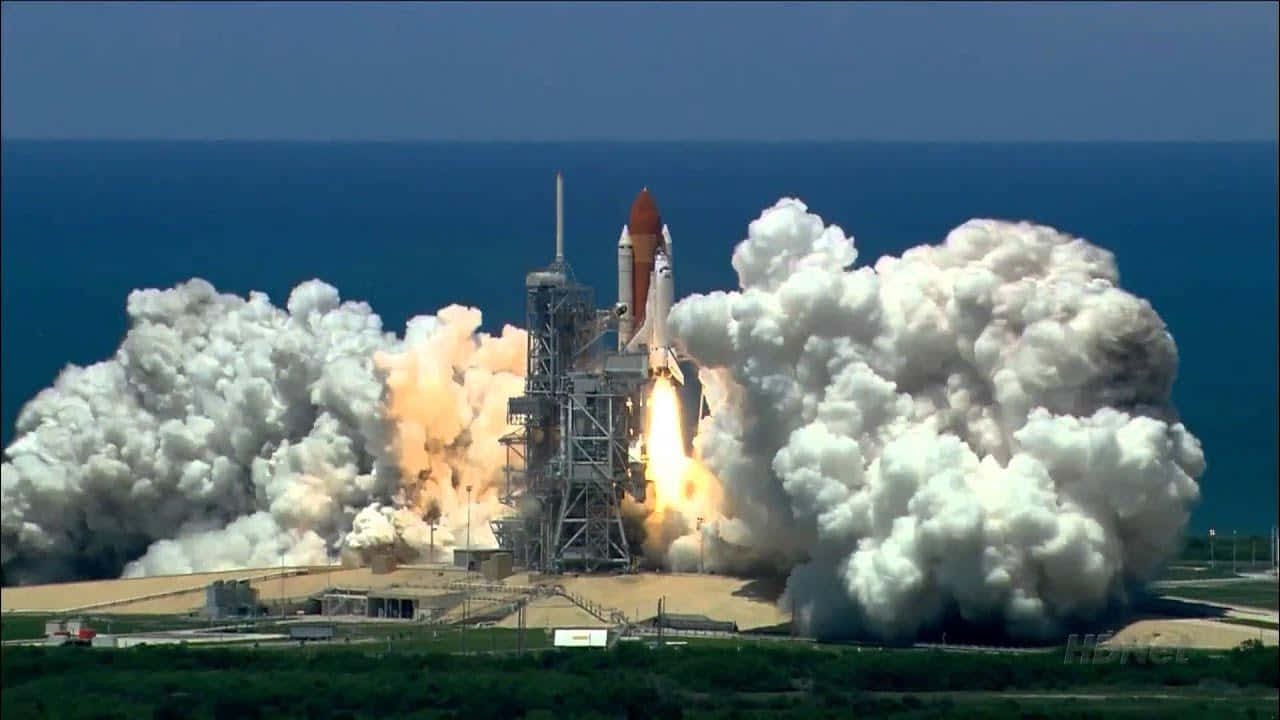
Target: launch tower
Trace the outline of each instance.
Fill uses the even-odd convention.
[[[591,288],[577,282],[564,256],[562,177],[556,176],[556,255],[550,266],[527,274],[525,288],[528,347],[524,394],[508,401],[508,423],[520,428],[502,439],[507,450],[506,481],[502,499],[514,512],[492,524],[501,549],[512,551],[515,564],[546,573],[631,568],[633,555],[622,517],[622,501],[626,495],[643,502],[645,493],[644,458],[635,451],[643,431],[644,403],[651,376],[648,350],[628,351],[615,338],[620,326],[630,330],[631,303],[621,301],[610,310],[597,310]]]

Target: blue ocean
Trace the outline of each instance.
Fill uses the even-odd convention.
[[[154,142],[5,142],[3,146],[2,344],[3,443],[11,442],[18,410],[68,363],[88,364],[111,356],[125,330],[124,298],[135,287],[166,287],[198,275],[225,292],[265,291],[280,305],[298,282],[318,277],[338,287],[345,298],[369,301],[389,329],[401,331],[407,318],[454,303],[478,306],[489,330],[523,321],[522,274],[550,260],[553,251],[555,170],[566,173],[566,252],[578,278],[596,286],[602,302],[612,302],[617,238],[637,190],[649,187],[672,231],[680,262],[677,295],[736,287],[729,255],[753,218],[783,195],[793,195],[856,238],[860,265],[918,244],[937,242],[953,227],[974,216],[1035,220],[1085,238],[1116,253],[1123,287],[1151,301],[1176,338],[1182,360],[1174,398],[1188,427],[1203,440],[1209,464],[1192,528],[1262,532],[1276,520],[1277,486],[1277,145],[1263,144],[525,144]]]

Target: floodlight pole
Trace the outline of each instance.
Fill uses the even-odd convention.
[[[469,570],[472,560],[470,555],[471,543],[471,509],[472,485],[467,485],[466,488],[468,500],[467,509],[467,532],[466,543],[468,568]]]
[[[701,530],[703,523],[703,517],[697,517],[697,528],[699,532],[699,542],[700,546],[699,563],[699,574],[705,574],[704,553],[704,534]]]

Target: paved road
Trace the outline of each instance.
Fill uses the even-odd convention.
[[[1280,611],[1254,606],[1245,606],[1195,598],[1185,597],[1174,595],[1162,595],[1162,599],[1172,600],[1192,604],[1196,604],[1219,608],[1228,611],[1225,616],[1246,619],[1251,619],[1280,624]]]
[[[1056,647],[1034,646],[993,646],[933,643],[915,643],[913,647],[919,649],[938,649],[951,652],[1005,653],[1014,654],[1035,654],[1060,650]]]
[[[1219,585],[1227,585],[1263,581],[1280,582],[1274,574],[1256,573],[1236,577],[1171,580],[1153,582],[1150,587],[1158,589],[1163,588],[1190,586]]]
[[[0,645],[7,646],[40,646],[45,644],[45,638],[40,638],[38,639],[24,639],[3,641]]]
[[[674,639],[700,639],[709,638],[746,641],[765,641],[815,643],[812,638],[786,636],[782,635],[764,635],[711,631],[695,631],[664,629],[662,637]],[[1042,646],[991,646],[967,644],[918,643],[905,649],[934,649],[952,652],[1001,653],[1023,654],[1044,652],[1056,649]],[[887,646],[871,642],[834,643],[830,647],[849,647],[858,649],[879,650],[886,649]],[[656,630],[651,628],[633,628],[632,635],[648,638],[655,638],[659,635]]]

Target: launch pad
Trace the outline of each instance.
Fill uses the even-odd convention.
[[[634,569],[634,556],[621,511],[625,496],[644,502],[646,461],[642,443],[646,393],[657,373],[679,378],[675,355],[664,331],[672,294],[669,236],[646,189],[640,193],[619,243],[619,301],[610,309],[597,309],[592,288],[577,282],[564,256],[562,178],[557,174],[556,205],[556,255],[551,265],[527,274],[525,287],[528,346],[524,395],[509,399],[507,423],[521,428],[502,438],[507,454],[502,502],[514,512],[491,523],[500,548],[511,552],[516,565],[544,573]],[[634,335],[630,332],[637,320],[643,323]]]

